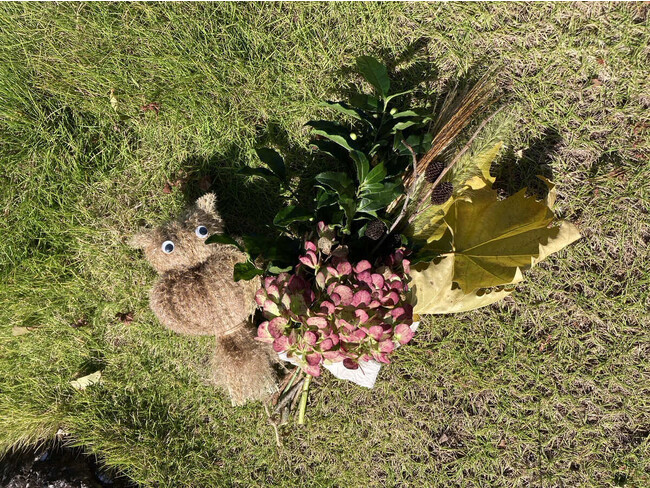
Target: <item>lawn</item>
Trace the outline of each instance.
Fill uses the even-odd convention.
[[[144,486],[363,486],[646,487],[650,485],[650,82],[650,6],[646,3],[411,3],[120,4],[112,3],[8,4],[0,10],[0,453],[55,439],[81,446]],[[173,216],[204,191],[215,190],[225,220],[233,232],[261,227],[272,215],[279,202],[260,179],[235,175],[236,168],[257,164],[254,148],[269,144],[282,152],[293,167],[312,171],[307,120],[326,115],[318,101],[343,97],[348,85],[360,82],[353,69],[355,56],[371,54],[387,63],[396,82],[414,87],[422,104],[460,80],[475,79],[496,65],[504,103],[515,122],[499,167],[501,177],[514,184],[528,181],[534,172],[551,172],[558,187],[558,213],[579,226],[584,238],[535,269],[508,300],[475,312],[427,318],[412,343],[395,352],[393,364],[382,370],[375,390],[367,390],[324,375],[311,391],[307,426],[285,428],[280,449],[259,403],[233,409],[224,395],[205,384],[212,340],[177,336],[163,328],[148,309],[148,291],[156,277],[139,252],[127,247],[128,238],[141,226],[154,226]],[[80,392],[71,386],[72,379],[101,369],[103,382]]]

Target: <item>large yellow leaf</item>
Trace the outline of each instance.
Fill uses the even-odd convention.
[[[511,291],[484,289],[480,289],[467,294],[453,283],[454,265],[454,256],[450,255],[436,260],[430,263],[415,265],[411,272],[411,281],[410,285],[416,299],[413,312],[420,314],[439,314],[463,312],[489,305],[509,295]]]
[[[483,189],[475,192],[471,202],[456,200],[444,217],[453,237],[454,273],[453,279],[467,294],[477,289],[513,283],[517,281],[523,270],[531,267],[552,252],[559,250],[580,237],[575,227],[567,223],[551,226],[556,218],[546,203],[525,196],[525,189],[506,199],[499,201],[494,190]]]

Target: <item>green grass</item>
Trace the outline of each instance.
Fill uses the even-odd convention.
[[[145,486],[540,486],[551,487],[650,486],[650,190],[648,4],[485,4],[10,4],[0,6],[0,453],[53,438],[61,428],[66,441],[81,445]],[[558,213],[580,226],[585,238],[534,270],[509,300],[480,311],[428,319],[412,343],[396,352],[393,364],[382,370],[376,389],[368,391],[326,376],[311,390],[307,427],[286,429],[280,450],[260,405],[231,408],[226,398],[203,383],[211,347],[209,338],[184,338],[164,330],[148,309],[147,292],[155,277],[142,257],[125,244],[139,226],[156,224],[178,213],[196,195],[207,174],[232,229],[254,227],[269,217],[277,201],[260,180],[239,180],[234,169],[255,162],[254,146],[276,145],[297,169],[311,163],[305,121],[320,115],[319,100],[341,97],[349,83],[360,81],[351,71],[356,55],[372,54],[388,62],[396,81],[418,86],[421,101],[467,77],[475,78],[499,63],[504,97],[516,119],[501,176],[517,182],[549,164],[559,188]],[[104,383],[79,393],[70,386],[71,379],[102,368]],[[186,187],[163,192],[166,182],[188,177]],[[133,323],[122,323],[115,314],[134,311]],[[139,108],[153,102],[160,103],[160,114]],[[118,114],[111,106],[110,91],[115,93]]]

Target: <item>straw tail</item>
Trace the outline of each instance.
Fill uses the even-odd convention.
[[[228,391],[233,405],[241,405],[248,401],[264,400],[277,390],[277,377],[274,369],[268,345],[255,340],[252,328],[246,324],[234,332],[222,337],[217,337],[214,360],[214,379],[217,384]]]

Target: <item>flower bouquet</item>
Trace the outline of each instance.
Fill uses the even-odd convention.
[[[540,177],[546,190],[542,199],[523,190],[504,199],[497,194],[492,168],[504,144],[508,118],[500,109],[485,113],[494,104],[496,87],[488,74],[466,92],[449,94],[435,107],[407,107],[405,101],[414,91],[392,93],[387,68],[373,57],[364,56],[357,59],[357,70],[374,92],[354,92],[347,101],[324,101],[323,105],[342,114],[342,121],[311,121],[313,151],[326,155],[338,170],[318,173],[311,182],[317,192],[308,206],[295,197],[296,175],[291,175],[281,155],[269,147],[256,150],[263,167],[242,169],[242,174],[276,180],[287,200],[265,236],[244,236],[238,241],[227,235],[213,235],[206,241],[233,244],[248,254],[248,261],[234,266],[235,281],[262,276],[262,285],[255,298],[260,310],[257,340],[269,343],[281,357],[297,366],[271,401],[272,417],[282,424],[299,403],[297,423],[303,423],[311,378],[321,376],[324,367],[336,376],[371,387],[381,364],[389,364],[392,352],[413,338],[419,315],[462,312],[488,305],[510,294],[524,271],[580,237],[574,225],[557,219],[552,210],[556,192],[550,180]],[[473,125],[471,136],[463,134]]]

